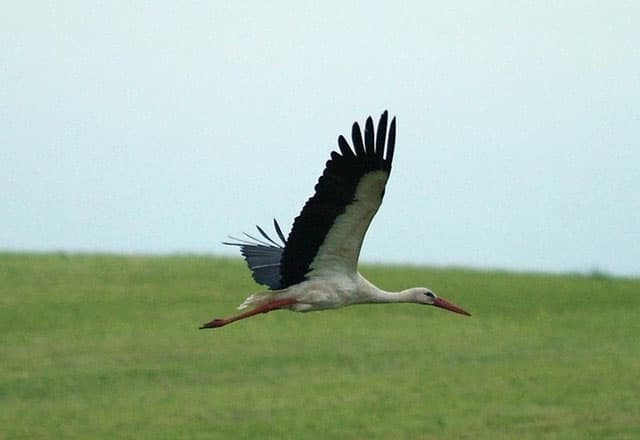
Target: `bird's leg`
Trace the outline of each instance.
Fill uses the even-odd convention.
[[[266,313],[275,310],[280,309],[298,302],[294,299],[281,299],[279,300],[275,300],[256,307],[253,309],[231,317],[215,319],[202,325],[199,329],[214,328],[221,327],[236,321],[254,316],[261,313]]]

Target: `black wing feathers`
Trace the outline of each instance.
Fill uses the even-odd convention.
[[[340,153],[333,151],[324,171],[315,187],[315,194],[307,201],[299,215],[295,220],[285,246],[280,264],[281,288],[296,284],[304,280],[319,249],[337,217],[345,212],[346,208],[353,200],[358,184],[363,176],[370,172],[380,170],[390,172],[393,153],[393,145],[388,145],[386,157],[384,155],[388,114],[386,110],[381,116],[376,137],[372,117],[368,118],[365,125],[364,144],[359,125],[354,123],[352,129],[353,151],[344,137],[340,136],[338,142]],[[391,124],[389,139],[395,141],[395,117]]]
[[[367,173],[380,170],[390,172],[394,152],[396,132],[396,119],[392,119],[387,137],[388,112],[386,110],[381,116],[376,133],[371,116],[365,122],[364,143],[360,126],[356,121],[353,125],[351,133],[353,150],[343,135],[338,137],[339,152],[332,152],[324,170],[315,187],[315,194],[307,201],[296,220],[286,241],[278,222],[274,218],[274,228],[284,247],[271,238],[260,226],[255,226],[264,240],[244,234],[251,240],[232,238],[236,242],[223,242],[228,245],[239,246],[256,282],[267,286],[272,290],[283,289],[289,286],[303,281],[319,249],[337,217],[345,211],[347,206],[353,202],[358,183]]]
[[[276,232],[283,244],[287,243],[284,235],[280,227],[275,218],[274,217],[273,224],[274,222],[274,227],[276,231]]]
[[[375,153],[376,157],[382,157],[384,153],[384,149],[385,145],[387,128],[387,114],[385,111],[382,115],[378,124],[376,138]]]
[[[256,282],[267,286],[272,290],[276,290],[280,288],[281,283],[280,266],[281,256],[284,248],[285,240],[281,230],[276,220],[274,218],[274,226],[277,233],[282,242],[282,246],[273,240],[260,226],[255,226],[260,233],[268,242],[256,238],[245,233],[246,236],[253,241],[229,237],[236,242],[222,242],[227,245],[238,246],[250,269],[253,277]]]
[[[374,134],[373,121],[371,117],[368,117],[366,121],[365,128],[365,143],[367,158],[375,156],[374,147]]]
[[[258,230],[263,237],[270,243],[278,247],[282,247],[281,246],[268,236],[264,230],[258,225],[256,225],[257,230]]]
[[[340,153],[344,156],[350,157],[354,157],[354,154],[349,145],[346,139],[341,135],[340,135],[338,139],[339,149],[340,147]]]
[[[387,155],[386,160],[391,164],[394,155],[396,135],[396,121],[395,116],[391,122],[388,138],[387,147]]]
[[[355,151],[355,155],[359,157],[363,157],[366,155],[362,138],[362,136],[359,124],[355,121],[352,127],[352,139],[354,146]]]

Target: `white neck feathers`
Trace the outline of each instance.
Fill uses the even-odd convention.
[[[360,296],[362,302],[369,303],[400,303],[415,302],[415,295],[412,289],[409,289],[398,292],[389,292],[378,288],[370,282],[360,275],[358,281]]]

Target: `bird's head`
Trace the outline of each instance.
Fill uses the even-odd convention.
[[[433,292],[429,288],[418,288],[412,289],[416,303],[434,306],[448,310],[457,313],[469,316],[472,315],[455,304],[451,302],[439,297]]]

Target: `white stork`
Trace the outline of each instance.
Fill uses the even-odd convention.
[[[367,228],[382,202],[386,183],[390,174],[394,152],[396,133],[396,121],[394,116],[387,133],[388,114],[386,110],[381,116],[375,133],[371,116],[365,121],[364,140],[359,125],[356,121],[352,127],[352,148],[343,136],[338,137],[339,152],[333,151],[315,188],[315,193],[306,203],[296,220],[286,241],[275,218],[274,228],[283,245],[276,243],[260,226],[256,226],[264,240],[245,234],[250,239],[223,243],[239,246],[256,282],[268,286],[269,290],[251,295],[238,307],[242,309],[252,306],[251,310],[231,317],[214,319],[200,328],[217,328],[245,318],[279,309],[306,312],[367,303],[414,303],[439,307],[454,312],[470,316],[465,310],[438,296],[428,288],[418,287],[396,292],[390,292],[379,289],[357,272],[357,265],[360,251]]]

